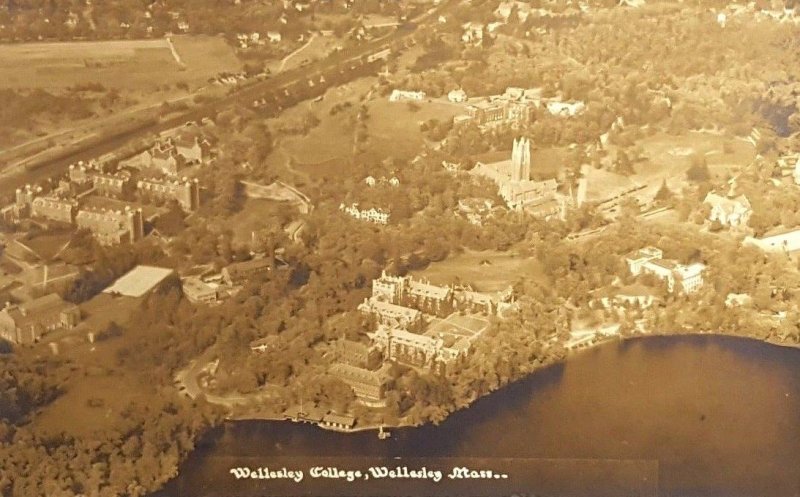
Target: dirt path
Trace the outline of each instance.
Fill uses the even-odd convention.
[[[316,38],[317,34],[312,34],[307,42],[303,45],[282,59],[281,63],[279,67],[279,71],[283,71],[285,68],[287,62],[301,52],[307,48]]]

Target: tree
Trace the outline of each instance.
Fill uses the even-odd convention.
[[[672,199],[673,193],[668,187],[665,179],[663,181],[661,186],[657,192],[654,198],[656,201],[663,202],[667,202]]]

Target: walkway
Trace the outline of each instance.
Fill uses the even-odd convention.
[[[307,42],[303,45],[282,59],[281,64],[278,71],[283,71],[287,62],[292,58],[307,48],[316,38],[316,34],[312,34]]]

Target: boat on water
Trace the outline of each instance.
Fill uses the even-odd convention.
[[[391,437],[391,433],[389,431],[385,431],[381,425],[378,432],[378,437],[380,440],[384,440],[390,437]]]

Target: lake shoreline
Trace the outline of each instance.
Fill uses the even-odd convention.
[[[568,348],[564,358],[538,364],[534,369],[517,378],[512,379],[481,395],[476,395],[465,404],[447,413],[443,421],[455,413],[470,408],[475,402],[517,382],[521,381],[549,367],[559,364],[564,364],[571,358],[584,352],[613,341],[618,341],[622,343],[645,338],[658,337],[719,337],[744,339],[784,348],[800,349],[800,343],[795,343],[765,339],[744,335],[739,335],[728,333],[710,332],[675,333],[657,332],[658,333],[637,334],[629,336],[623,336],[617,335],[602,337],[596,341],[579,347]],[[435,423],[428,422],[416,424],[405,422],[389,424],[374,424],[355,427],[351,429],[341,429],[328,426],[318,423],[300,420],[296,421],[288,418],[283,415],[270,415],[248,414],[247,415],[229,416],[224,419],[225,423],[262,421],[273,422],[288,422],[298,424],[310,424],[324,430],[344,434],[353,434],[368,431],[377,431],[382,427],[386,430],[405,428],[418,428]]]

